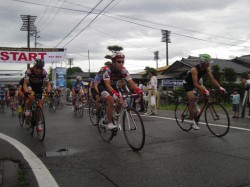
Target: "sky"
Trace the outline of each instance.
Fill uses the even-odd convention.
[[[27,47],[27,32],[20,30],[23,22],[20,15],[26,15],[37,16],[35,23],[38,32],[37,47],[42,48],[64,48],[67,52],[67,59],[60,64],[46,64],[46,68],[58,66],[65,67],[68,58],[73,58],[74,66],[80,67],[83,71],[88,72],[90,67],[90,72],[96,72],[108,60],[103,57],[111,53],[107,50],[107,46],[116,45],[123,47],[123,52],[126,56],[125,65],[129,72],[134,73],[142,71],[147,66],[156,67],[156,60],[154,60],[154,52],[159,51],[158,67],[166,65],[166,50],[168,47],[168,61],[170,65],[177,60],[191,56],[197,56],[202,53],[209,53],[213,58],[228,59],[250,54],[250,24],[249,20],[250,14],[249,8],[250,4],[249,0],[153,0],[51,0],[1,0],[0,3],[0,47]],[[26,64],[5,64],[1,63],[0,69],[26,69]],[[161,30],[166,30],[170,31],[170,43],[162,42],[162,35]],[[30,47],[34,47],[35,39],[33,35],[30,40]]]

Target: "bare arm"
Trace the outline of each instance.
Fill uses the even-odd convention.
[[[128,79],[128,82],[130,86],[130,87],[132,90],[136,90],[137,88],[137,86],[131,78],[129,81]]]
[[[108,79],[106,80],[104,80],[105,85],[108,91],[108,92],[112,93],[113,88],[110,84],[110,80]]]
[[[218,89],[220,88],[220,84],[217,82],[212,73],[211,70],[210,65],[207,69],[207,73],[210,80]]]
[[[190,72],[191,72],[193,83],[195,87],[196,88],[201,91],[204,92],[206,88],[202,85],[201,86],[198,82],[198,73],[197,69],[193,67],[194,68],[191,68]]]
[[[27,93],[28,92],[28,88],[29,80],[28,79],[24,79],[23,87],[24,91],[24,93]]]

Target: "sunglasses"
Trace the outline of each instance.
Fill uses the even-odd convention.
[[[124,64],[124,61],[116,61],[116,63],[121,64],[121,63]]]

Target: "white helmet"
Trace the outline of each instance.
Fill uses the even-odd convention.
[[[76,80],[81,81],[82,81],[82,77],[81,76],[77,76],[76,79]]]

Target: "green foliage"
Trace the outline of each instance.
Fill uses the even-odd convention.
[[[233,68],[229,67],[226,67],[223,69],[225,81],[228,82],[235,82],[237,78],[237,74]]]
[[[247,71],[243,73],[242,72],[241,78],[244,79],[248,79],[248,72]]]
[[[110,51],[122,51],[123,49],[123,47],[116,45],[112,45],[114,46],[109,46],[106,48]]]
[[[146,66],[144,70],[145,70],[145,72],[142,76],[142,78],[147,78],[149,74],[150,71],[155,71],[156,73],[156,69],[151,67]]]
[[[73,81],[72,81],[68,79],[66,81],[66,87],[70,89],[71,89]]]
[[[215,65],[211,67],[212,73],[215,79],[219,82],[221,82],[221,79],[222,75],[220,71],[220,67],[217,65]]]
[[[97,75],[95,73],[90,73],[90,78],[93,78]]]
[[[110,61],[108,61],[103,64],[106,66],[107,66],[113,63]]]
[[[50,65],[49,70],[48,77],[51,82],[52,80],[52,67]]]
[[[74,67],[70,68],[67,68],[66,71],[66,75],[69,76],[75,74],[77,72],[83,72],[81,68],[79,67]]]

